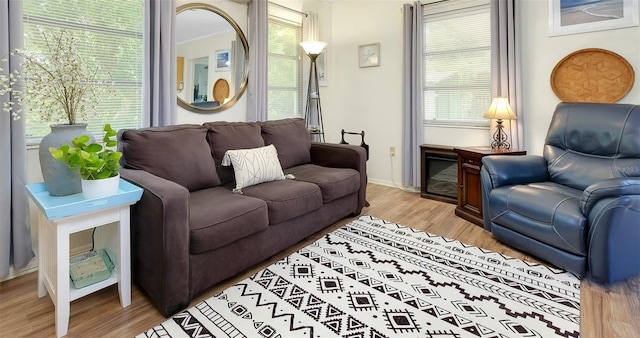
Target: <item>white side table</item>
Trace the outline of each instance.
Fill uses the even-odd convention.
[[[69,327],[70,302],[103,288],[117,283],[122,307],[128,307],[131,301],[130,230],[130,205],[134,204],[141,198],[142,189],[121,179],[118,193],[107,197],[85,200],[81,193],[67,196],[56,197],[48,195],[44,183],[29,184],[26,187],[30,196],[41,211],[38,218],[39,232],[39,244],[38,297],[45,297],[48,292],[55,306],[55,324],[57,337],[66,336]],[[95,237],[95,249],[105,248],[116,268],[108,279],[76,290],[71,284],[69,270],[69,234],[93,228],[96,228]]]

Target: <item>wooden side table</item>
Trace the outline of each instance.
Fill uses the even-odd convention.
[[[457,154],[458,164],[458,204],[455,210],[456,215],[480,226],[484,226],[482,203],[482,191],[480,173],[482,165],[482,159],[484,156],[499,155],[526,155],[526,150],[502,149],[495,149],[488,146],[484,147],[469,147],[453,148]]]
[[[138,201],[142,194],[142,189],[121,179],[118,194],[96,199],[84,199],[81,193],[67,196],[54,197],[49,195],[44,183],[29,184],[26,187],[31,198],[40,210],[38,221],[39,230],[38,257],[39,262],[38,277],[38,294],[40,298],[49,294],[55,306],[55,324],[57,337],[65,336],[68,330],[70,310],[70,302],[101,289],[117,283],[122,307],[128,307],[131,301],[130,244],[130,206]],[[105,248],[115,265],[115,269],[108,279],[76,290],[70,283],[69,234],[93,228],[96,228],[95,248]]]

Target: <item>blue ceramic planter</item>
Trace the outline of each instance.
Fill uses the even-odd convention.
[[[75,194],[81,192],[81,177],[79,173],[72,171],[63,163],[53,158],[49,151],[49,147],[59,147],[64,144],[71,144],[72,139],[84,134],[89,135],[86,130],[87,124],[75,124],[71,125],[65,124],[50,125],[51,133],[47,135],[41,140],[39,148],[39,160],[44,181],[46,188],[50,195],[55,196],[63,196]]]

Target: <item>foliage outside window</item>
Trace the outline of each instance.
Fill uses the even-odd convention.
[[[481,117],[491,103],[491,54],[490,9],[488,0],[455,0],[425,5],[423,21],[424,33],[423,50],[424,80],[424,120],[428,124],[487,125],[489,121]]]
[[[89,116],[86,121],[79,120],[75,123],[88,123],[88,130],[92,133],[100,134],[104,125],[108,123],[115,129],[139,127],[141,122],[142,98],[142,57],[143,0],[96,0],[92,1],[80,0],[24,0],[24,49],[45,54],[47,50],[40,30],[51,30],[64,29],[71,32],[77,37],[77,47],[85,62],[91,67],[97,66],[111,74],[111,79],[95,85],[113,86],[107,92],[113,93],[97,99],[96,113]],[[50,132],[49,125],[58,122],[44,118],[29,109],[29,98],[27,94],[25,111],[27,139],[39,139]],[[61,112],[52,115],[65,114]]]
[[[300,43],[302,34],[302,26],[297,23],[293,23],[270,16],[268,24],[268,108],[267,116],[269,120],[297,117],[302,117],[303,113],[302,84],[302,68]]]

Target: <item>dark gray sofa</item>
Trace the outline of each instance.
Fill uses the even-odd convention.
[[[364,148],[342,144],[312,143],[302,118],[264,122],[213,122],[202,125],[181,125],[119,131],[119,148],[123,151],[121,177],[143,188],[142,198],[131,210],[132,275],[134,280],[149,296],[164,316],[169,316],[186,307],[194,297],[218,283],[280,252],[341,219],[359,214],[365,203],[366,183],[366,154]],[[276,146],[278,159],[285,174],[293,174],[295,179],[276,180],[242,188],[242,194],[234,193],[234,168],[221,165],[226,150],[258,148],[270,144]]]
[[[484,225],[498,240],[581,276],[587,276],[600,283],[613,283],[640,275],[640,106],[627,104],[561,103],[556,107],[548,132],[542,156],[491,156],[483,158],[481,173]]]

